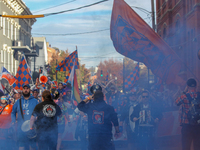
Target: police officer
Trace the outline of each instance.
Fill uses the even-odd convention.
[[[193,141],[193,146],[194,150],[199,150],[200,148],[200,121],[200,106],[199,108],[200,102],[200,92],[198,92],[196,91],[197,83],[195,79],[191,78],[192,79],[188,79],[187,84],[187,88],[186,86],[185,90],[181,96],[177,98],[175,104],[176,102],[177,106],[181,106],[180,123],[180,124],[182,127],[182,132],[181,130],[182,136],[182,150],[190,150],[190,148]]]
[[[112,123],[114,124],[115,130],[115,137],[118,138],[119,136],[119,127],[117,115],[115,112],[113,107],[105,103],[104,99],[104,95],[102,91],[100,90],[94,90],[96,91],[93,96],[89,96],[81,102],[78,104],[78,108],[81,112],[82,111],[88,115],[88,128],[89,140],[89,144],[88,149],[91,150],[111,150],[115,149],[112,140]],[[92,103],[91,101],[93,98],[94,102]]]

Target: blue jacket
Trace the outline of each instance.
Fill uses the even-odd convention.
[[[35,107],[38,103],[37,99],[36,99],[32,96],[30,96],[28,100],[25,100],[23,96],[21,98],[21,103],[24,116],[24,120],[23,120],[20,109],[20,102],[18,99],[16,102],[13,106],[11,116],[12,122],[15,122],[16,120],[16,112],[18,115],[17,119],[18,125],[18,127],[21,127],[21,125],[24,121],[29,120],[30,120],[32,113]]]

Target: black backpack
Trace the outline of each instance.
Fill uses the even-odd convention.
[[[200,92],[197,92],[197,98],[192,98],[189,93],[186,94],[187,98],[188,99],[191,106],[190,106],[188,114],[189,123],[192,124],[200,124]]]

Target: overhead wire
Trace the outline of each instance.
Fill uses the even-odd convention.
[[[47,13],[43,15],[45,16],[55,15],[68,12],[77,10],[85,8],[99,4],[105,2],[109,0],[103,0],[101,1],[100,1],[87,5],[82,6],[77,8],[66,10],[52,13]]]
[[[67,2],[54,6],[47,8],[36,11],[31,12],[34,13],[40,12],[46,10],[47,10],[58,7],[64,5],[71,3],[77,0],[72,0],[68,2]]]
[[[73,11],[78,10],[89,7],[105,2],[110,0],[102,0],[88,5],[86,5],[79,7],[67,10],[59,11],[60,12],[48,13],[44,14],[32,15],[17,15],[19,16],[13,15],[0,15],[0,17],[16,18],[26,19],[35,18],[40,18],[49,16],[54,15],[60,14]]]
[[[111,30],[109,29],[101,29],[103,30],[98,30],[85,32],[73,33],[59,34],[50,34],[36,33],[31,33],[34,35],[39,35],[52,36],[61,36],[72,35],[76,35],[87,34],[100,32],[105,31]]]

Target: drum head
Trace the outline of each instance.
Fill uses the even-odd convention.
[[[22,125],[21,128],[21,130],[24,132],[26,132],[30,130],[30,120],[25,121]]]

